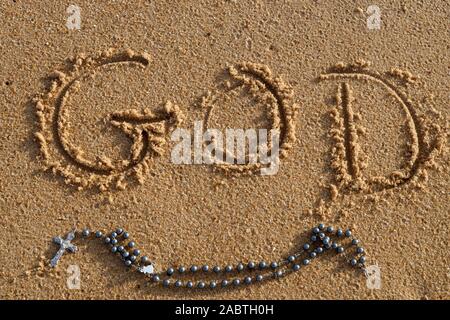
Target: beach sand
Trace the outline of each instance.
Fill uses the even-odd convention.
[[[446,0],[421,3],[414,1],[323,1],[181,1],[166,3],[154,1],[5,1],[0,2],[0,93],[1,114],[0,171],[0,299],[357,299],[449,299],[450,280],[449,227],[449,157],[447,152],[449,63],[448,22],[450,8]],[[102,245],[95,241],[78,241],[79,253],[65,254],[55,270],[47,266],[58,247],[50,241],[54,235],[63,235],[74,227],[105,231],[123,226],[160,271],[168,266],[213,265],[263,260],[270,262],[301,248],[311,227],[320,223],[351,229],[367,251],[368,265],[377,265],[381,272],[381,289],[369,289],[363,274],[350,267],[343,257],[328,255],[297,272],[274,281],[224,290],[173,290],[148,285],[141,275],[130,271]],[[176,128],[193,129],[195,121],[204,121],[207,128],[276,128],[282,136],[280,168],[275,175],[260,176],[257,166],[175,165],[171,160],[170,132]],[[143,119],[155,121],[144,129],[153,133],[146,150],[139,130],[124,126],[120,119]],[[68,5],[75,4],[81,9],[81,29],[69,30],[66,25]],[[368,29],[366,8],[375,3],[381,10],[381,29]],[[68,267],[79,266],[81,285],[79,290],[67,289]],[[252,75],[266,76],[267,84],[259,88],[261,102],[247,88],[260,84]],[[248,86],[234,88],[233,83],[250,79]],[[75,80],[62,96],[57,91]],[[267,89],[271,88],[282,95],[276,99]]]

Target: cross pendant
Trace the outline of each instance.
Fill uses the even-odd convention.
[[[67,235],[66,239],[62,239],[64,238],[58,236],[53,238],[53,242],[58,245],[60,246],[60,247],[55,256],[51,259],[50,263],[51,267],[56,267],[57,264],[65,252],[67,250],[72,253],[77,251],[77,247],[73,244],[71,242],[75,237],[75,230],[71,231]]]

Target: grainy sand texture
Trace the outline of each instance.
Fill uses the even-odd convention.
[[[334,1],[316,0],[280,1],[92,1],[4,0],[0,2],[0,101],[1,111],[0,168],[0,299],[450,299],[449,208],[450,201],[448,139],[449,101],[449,1]],[[66,253],[55,269],[48,265],[57,248],[51,237],[65,234],[73,228],[109,231],[119,226],[127,230],[160,272],[168,266],[220,265],[277,260],[299,250],[308,239],[309,228],[320,223],[350,229],[365,248],[367,264],[379,266],[382,287],[368,287],[364,275],[348,264],[347,255],[326,254],[298,272],[270,281],[237,288],[208,290],[176,290],[148,285],[146,277],[127,269],[104,243],[76,240],[77,254]],[[177,144],[169,138],[177,128],[193,131],[200,120],[204,129],[250,128],[279,132],[280,160],[277,174],[261,176],[262,163],[236,164],[174,164],[170,154]],[[80,271],[80,289],[70,289],[66,283],[74,264]],[[380,9],[381,21],[374,17],[373,5]],[[74,7],[81,9],[78,20]]]

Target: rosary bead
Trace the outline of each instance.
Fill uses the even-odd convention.
[[[192,265],[194,266],[191,266],[190,271],[193,272],[197,272],[198,271],[198,267],[196,265]]]
[[[364,252],[364,249],[362,247],[358,247],[357,249],[357,253],[360,254]]]
[[[310,260],[308,259],[304,259],[303,262],[304,265],[308,265],[310,262]]]
[[[104,241],[105,241],[106,245],[107,244],[111,242],[111,239],[108,237],[106,237]]]
[[[225,271],[228,272],[232,272],[233,268],[231,265],[227,265],[225,268]]]
[[[131,266],[132,262],[129,260],[125,260],[125,262],[124,262],[126,266]]]
[[[181,287],[182,286],[182,282],[179,280],[178,279],[175,283],[175,287]]]
[[[110,240],[110,243],[114,245],[116,245],[118,242],[118,240],[113,238],[114,239]]]
[[[187,287],[189,288],[193,288],[194,285],[192,281],[188,281],[186,284]]]
[[[356,259],[352,259],[351,258],[350,263],[352,266],[356,266],[357,262],[357,260]]]
[[[340,247],[337,247],[336,251],[337,249],[337,253],[343,253],[344,252],[344,248],[342,246],[338,246]]]
[[[167,287],[170,285],[170,280],[169,279],[165,279],[164,281],[163,279],[163,284],[166,288]]]
[[[350,237],[352,234],[350,229],[347,229],[345,232],[345,236],[348,237]]]
[[[183,266],[181,266],[178,268],[178,272],[180,273],[184,273],[186,270],[187,269]]]
[[[276,269],[278,267],[278,263],[274,261],[270,263],[272,264],[270,265],[272,269]]]
[[[334,228],[332,226],[328,226],[330,227],[327,227],[327,232],[331,233],[334,232]]]
[[[116,238],[117,237],[117,233],[116,232],[112,232],[111,234],[111,238]]]
[[[124,247],[122,246],[118,246],[118,250],[119,252],[123,252],[124,251]]]
[[[343,232],[341,229],[338,229],[336,233],[338,237],[339,237],[343,236],[344,233]]]
[[[160,281],[160,277],[158,275],[154,275],[152,278],[153,282],[159,282]]]
[[[140,255],[140,250],[138,249],[134,249],[133,251],[133,255],[138,256]]]
[[[221,283],[222,287],[226,287],[228,285],[228,281],[227,280],[223,280]]]
[[[89,229],[85,228],[87,229],[85,229],[82,231],[82,235],[85,237],[89,236],[90,232]]]
[[[174,270],[173,268],[172,268],[168,268],[167,271],[167,275],[171,276],[172,274],[173,276]]]
[[[209,266],[207,265],[203,265],[202,270],[204,272],[208,272],[209,270]]]
[[[98,238],[102,237],[102,232],[101,231],[97,231],[95,234],[96,237]]]
[[[216,288],[217,285],[215,281],[211,281],[209,287],[210,285],[211,290],[212,289]]]
[[[116,231],[117,236],[118,235],[122,234],[123,230],[122,228],[117,228]]]
[[[319,224],[318,228],[321,230],[323,230],[325,226],[324,225],[322,222],[321,224]]]
[[[235,279],[234,278],[233,283],[235,286],[239,286],[240,284],[240,279]]]
[[[260,282],[265,278],[261,275],[257,275],[256,278],[257,281]]]
[[[354,239],[352,241],[352,245],[358,245],[359,241],[360,240]]]
[[[298,264],[294,264],[292,268],[293,268],[294,271],[296,271],[300,270],[300,265]]]
[[[290,262],[294,262],[295,260],[295,256],[294,255],[290,255],[288,258],[289,263]]]
[[[203,289],[205,287],[205,283],[201,281],[197,283],[199,284],[198,285],[197,284],[198,288]]]
[[[130,241],[128,244],[128,247],[132,248],[135,247],[135,242],[134,241]]]
[[[256,265],[255,264],[254,262],[250,261],[247,266],[249,269],[254,269]]]
[[[311,252],[310,255],[311,258],[316,258],[317,255],[316,252]]]
[[[219,266],[214,266],[213,271],[216,273],[220,273],[221,269]]]
[[[309,250],[310,246],[308,243],[306,243],[303,245],[303,249],[305,250]]]
[[[123,234],[123,238],[126,239],[130,238],[129,237],[129,233],[128,232],[124,232]]]
[[[146,256],[142,256],[141,258],[141,262],[144,263],[144,264],[149,262],[149,258]]]
[[[251,284],[252,280],[252,278],[248,276],[249,277],[245,277],[244,282],[247,284]]]
[[[237,270],[240,272],[243,271],[244,267],[245,266],[241,263],[240,262],[237,266]]]

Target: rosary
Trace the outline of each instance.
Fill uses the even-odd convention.
[[[127,268],[131,268],[149,279],[152,283],[168,288],[196,288],[200,289],[209,288],[213,289],[221,287],[248,285],[271,279],[277,279],[307,267],[313,260],[329,251],[333,251],[340,256],[350,250],[351,258],[347,258],[350,266],[361,269],[367,277],[365,266],[366,260],[364,248],[360,246],[359,240],[353,237],[350,228],[345,231],[330,226],[326,227],[323,223],[311,229],[310,239],[299,250],[285,258],[269,263],[263,261],[257,262],[239,263],[235,266],[230,264],[223,267],[217,265],[212,267],[207,264],[201,266],[193,265],[188,268],[184,266],[168,267],[165,271],[155,272],[154,263],[146,256],[141,254],[134,241],[130,240],[130,234],[119,227],[114,231],[104,234],[100,230],[93,233],[88,229],[84,229],[80,232],[73,230],[67,234],[66,240],[59,236],[53,238],[53,242],[61,247],[50,261],[51,267],[55,267],[65,252],[76,252],[77,248],[71,241],[80,236],[84,240],[95,240],[102,241],[110,252],[118,256]],[[190,279],[182,280],[197,273],[201,273],[210,280],[201,280],[195,281]],[[220,281],[216,277],[226,278]]]

